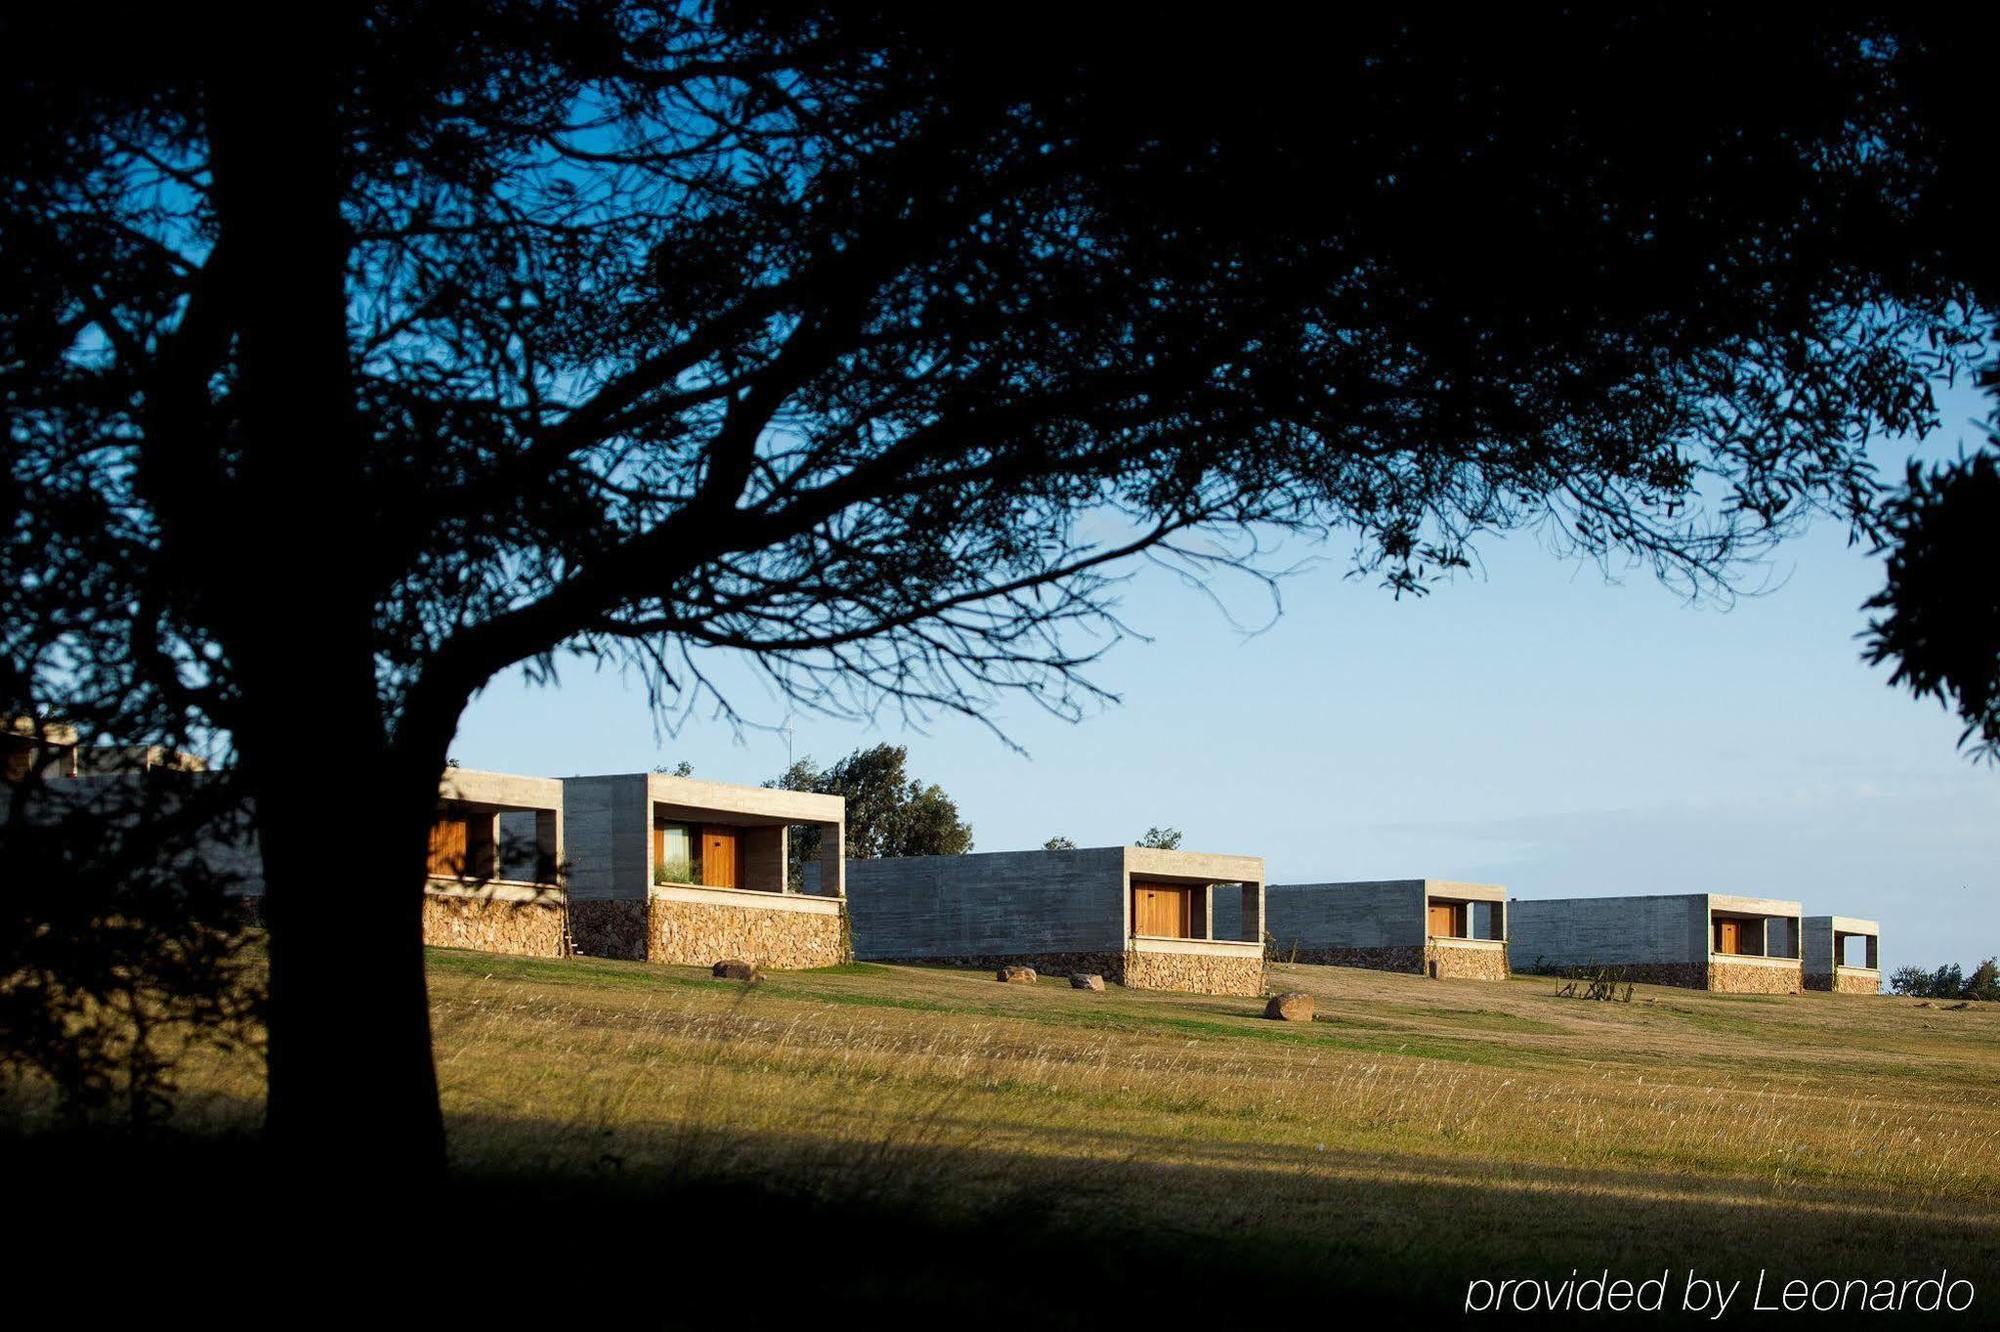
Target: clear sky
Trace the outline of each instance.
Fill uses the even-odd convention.
[[[1247,637],[1202,597],[1163,575],[1140,574],[1124,597],[1124,618],[1153,641],[1120,643],[1092,675],[1122,701],[1075,726],[1047,717],[1022,699],[1003,700],[994,716],[1025,756],[970,720],[943,718],[917,733],[886,713],[875,726],[792,715],[792,747],[825,763],[882,738],[909,745],[912,773],[945,786],[974,828],[976,850],[1027,849],[1060,832],[1085,846],[1129,842],[1155,823],[1182,828],[1188,848],[1264,855],[1272,882],[1430,876],[1504,883],[1515,897],[1721,891],[1800,899],[1806,911],[1880,918],[1883,966],[1975,961],[2000,952],[2000,771],[1960,756],[1954,716],[1886,686],[1887,671],[1860,662],[1861,602],[1881,586],[1881,564],[1829,525],[1781,549],[1769,572],[1770,590],[1727,606],[1691,606],[1641,572],[1609,585],[1596,567],[1561,562],[1525,536],[1485,544],[1482,569],[1413,602],[1343,577],[1337,542],[1324,566],[1285,583],[1283,616],[1264,633]],[[503,676],[471,706],[452,751],[465,766],[554,775],[642,770],[687,759],[701,777],[756,784],[786,767],[785,735],[698,722],[659,734],[638,679],[571,663],[554,689]],[[724,672],[739,710],[774,727],[787,722],[786,706],[739,672]],[[1953,454],[1981,402],[1960,392],[1923,455]]]

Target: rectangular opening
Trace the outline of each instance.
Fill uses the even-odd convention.
[[[1196,900],[1198,891],[1195,887],[1135,882],[1132,887],[1132,928],[1135,935],[1183,939],[1202,937],[1202,932],[1197,930]]]
[[[1837,966],[1857,968],[1875,968],[1875,957],[1874,936],[1859,934],[1837,933],[1835,947],[1835,962]]]
[[[683,823],[661,821],[654,825],[654,883],[659,884],[698,884],[702,882],[701,842],[693,826]]]
[[[1766,956],[1766,936],[1767,919],[1759,917],[1714,917],[1712,923],[1712,951],[1718,955],[1741,956]]]
[[[498,876],[497,816],[487,808],[447,805],[434,820],[429,840],[428,872],[431,878],[486,881]]]
[[[1428,909],[1428,934],[1434,937],[1457,938],[1469,937],[1467,927],[1467,903],[1431,902]]]

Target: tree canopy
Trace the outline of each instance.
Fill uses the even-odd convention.
[[[843,796],[846,802],[846,856],[859,859],[927,855],[960,855],[973,849],[972,827],[960,819],[956,804],[939,785],[911,777],[907,771],[907,748],[886,743],[855,751],[823,771],[808,757],[796,760],[787,772],[767,785],[796,790]],[[809,863],[818,854],[821,832],[809,826],[794,831],[794,863]]]
[[[636,666],[668,716],[736,715],[713,663],[741,653],[789,704],[839,713],[985,711],[998,690],[1076,717],[1105,686],[1088,667],[1118,632],[1117,574],[1142,556],[1193,576],[1263,565],[1273,537],[1331,538],[1399,594],[1460,566],[1480,534],[1528,527],[1561,552],[1642,565],[1690,589],[1712,589],[1816,513],[1879,536],[1869,440],[1934,425],[1933,381],[1977,360],[1990,255],[1973,245],[1967,95],[1943,87],[1968,61],[1941,22],[1675,9],[1525,12],[1090,25],[1072,10],[649,4],[631,0],[440,0],[288,11],[282,47],[247,59],[161,6],[17,7],[0,20],[12,61],[0,150],[0,363],[8,446],[0,487],[0,711],[67,715],[95,735],[204,742],[254,798],[271,936],[271,1126],[301,1145],[365,1123],[408,1140],[351,1144],[381,1165],[442,1155],[419,949],[419,889],[438,772],[466,701],[502,670],[612,657]],[[317,800],[289,775],[301,755],[356,803],[345,863],[326,863]],[[334,943],[359,932],[380,985],[352,995]],[[366,1050],[364,1069],[320,1057],[329,1044]]]

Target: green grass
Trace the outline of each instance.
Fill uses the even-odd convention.
[[[1042,1253],[1040,1261],[1136,1299],[1115,1256],[1150,1245],[1233,1290],[1253,1270],[1263,1292],[1365,1292],[1427,1312],[1454,1311],[1469,1277],[1594,1270],[1904,1277],[1948,1266],[2000,1288],[2000,1016],[1994,1005],[1949,1012],[1894,999],[1733,997],[1641,986],[1629,1005],[1557,998],[1552,981],[1444,982],[1338,968],[1274,966],[1273,987],[1313,992],[1319,1020],[1295,1026],[1263,1019],[1261,1000],[997,984],[984,972],[860,965],[775,975],[748,989],[686,968],[432,952],[431,971],[439,1073],[460,1189],[613,1190],[653,1217],[693,1191],[754,1187],[787,1227],[830,1209],[862,1236],[872,1226]],[[257,1069],[216,1055],[185,1072],[184,1124],[199,1136],[254,1123]],[[1030,1268],[1005,1277],[962,1272],[958,1294],[1014,1302],[1056,1278]]]

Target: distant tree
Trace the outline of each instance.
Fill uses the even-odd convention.
[[[670,767],[664,764],[655,766],[653,772],[662,774],[685,778],[693,775],[694,770],[691,762],[683,760]]]
[[[1042,849],[1047,850],[1073,850],[1077,848],[1077,842],[1065,836],[1057,835],[1045,840]]]
[[[1904,996],[1939,999],[1982,998],[2000,984],[2000,966],[1990,959],[1975,970],[1969,980],[1957,963],[1946,964],[1930,970],[1915,966],[1905,966],[1897,969],[1890,978],[1891,993]]]
[[[906,772],[907,748],[886,743],[855,751],[826,770],[817,770],[810,757],[800,759],[766,786],[843,796],[847,804],[846,853],[851,858],[860,859],[926,855],[955,855],[969,853],[973,844],[972,827],[960,819],[957,807],[940,786],[911,778]],[[795,867],[813,861],[819,853],[820,831],[812,825],[800,825],[791,839]]]
[[[1965,998],[1985,1002],[2000,1002],[2000,959],[1988,958],[1979,964],[1965,981],[1961,992]]]
[[[1154,849],[1171,850],[1179,849],[1182,839],[1181,831],[1174,828],[1157,827],[1151,827],[1135,842],[1135,846]]]
[[[662,712],[736,714],[715,687],[715,653],[742,653],[790,704],[858,715],[887,706],[981,716],[1005,689],[1073,718],[1106,696],[1087,668],[1122,627],[1112,602],[1122,564],[1149,555],[1193,576],[1262,564],[1272,534],[1351,543],[1354,568],[1408,593],[1465,564],[1481,534],[1527,527],[1564,554],[1642,566],[1686,588],[1715,590],[1815,513],[1873,535],[1869,440],[1933,426],[1932,379],[1971,362],[1985,318],[1964,283],[1992,246],[1974,201],[1991,173],[1977,44],[1943,18],[1795,17],[1726,7],[1286,17],[1204,24],[1089,23],[1077,9],[467,2],[293,7],[282,59],[237,57],[173,6],[13,5],[0,20],[11,75],[0,86],[0,397],[9,432],[0,489],[0,713],[116,716],[133,742],[185,729],[214,739],[255,808],[270,940],[269,1131],[301,1168],[387,1175],[444,1161],[421,942],[422,885],[439,773],[468,700],[511,666],[547,682],[563,658],[633,662]],[[342,854],[327,855],[325,791],[342,796]]]

